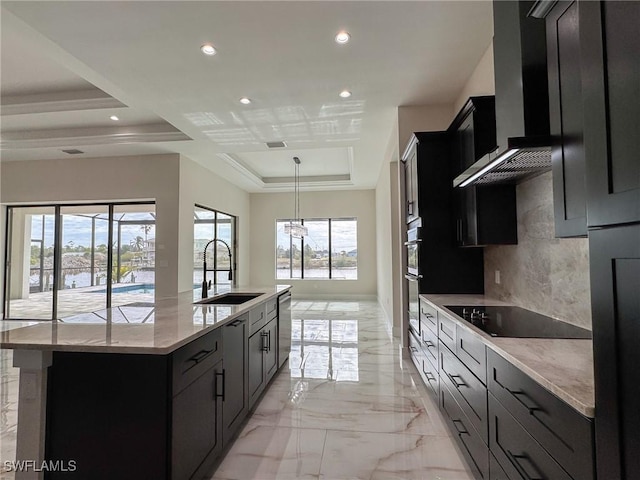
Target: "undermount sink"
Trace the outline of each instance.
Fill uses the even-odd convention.
[[[202,304],[213,304],[232,305],[236,305],[241,304],[263,295],[263,293],[228,293],[205,299],[204,299],[195,303]]]

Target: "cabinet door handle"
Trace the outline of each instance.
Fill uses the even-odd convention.
[[[216,384],[216,395],[214,395],[218,398],[222,398],[223,403],[225,400],[225,370],[223,369],[221,373],[216,372],[215,375],[216,375],[216,379],[221,376],[222,382],[222,388],[218,389]],[[219,389],[221,392],[221,394],[218,393]]]
[[[261,350],[264,351],[268,351],[267,336],[268,335],[267,332],[263,332],[265,331],[261,332],[262,343],[262,347]]]
[[[521,476],[527,480],[544,480],[544,476],[539,472],[535,464],[526,454],[516,455],[510,451],[506,450],[507,455],[518,472]],[[520,462],[521,459],[527,461],[535,471],[535,477],[530,476],[523,466]]]
[[[266,351],[270,352],[271,350],[271,330],[270,330],[266,333],[268,333],[268,338],[267,336],[268,341],[267,346],[268,346],[268,350]]]

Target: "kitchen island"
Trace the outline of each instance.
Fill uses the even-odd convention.
[[[279,315],[278,300],[291,289],[287,284],[260,288],[250,287],[233,288],[232,292],[258,293],[257,297],[238,305],[194,303],[200,301],[200,291],[187,292],[150,303],[136,303],[1,332],[0,347],[14,350],[14,365],[20,368],[17,445],[17,459],[34,461],[27,471],[16,472],[16,478],[141,478],[168,479],[198,478],[209,473],[284,360],[278,358],[278,320],[291,321],[288,314]],[[210,296],[214,297],[230,291],[229,286],[211,290]]]

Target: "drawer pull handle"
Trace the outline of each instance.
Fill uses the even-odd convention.
[[[530,399],[530,398],[526,393],[522,391],[512,390],[506,387],[504,388],[522,405],[528,410],[530,415],[535,415],[535,411],[543,411],[543,409],[534,405],[535,406],[530,406],[525,403],[520,397],[524,397]]]
[[[241,319],[237,319],[235,320],[228,325],[235,327],[243,323],[245,321]]]
[[[453,422],[453,423],[459,436],[465,435],[463,434],[469,435],[469,433],[464,424],[461,420],[457,419],[451,421]],[[458,423],[462,426],[462,430],[458,428]]]
[[[429,348],[434,348],[435,346],[432,342],[428,340],[424,340],[423,343]]]
[[[414,353],[418,352],[418,349],[416,347],[412,346],[409,347],[412,352]]]
[[[461,378],[461,376],[459,375],[452,375],[448,373],[446,373],[450,380],[452,381],[456,388],[462,387],[463,386],[467,386],[466,382],[461,381],[459,384],[458,381],[457,382],[456,378]]]
[[[510,460],[521,476],[527,480],[544,480],[544,476],[539,472],[534,462],[526,454],[516,455],[510,451],[506,450]],[[524,467],[520,462],[522,460],[527,461],[535,471],[535,477],[530,476],[527,472]]]
[[[427,380],[431,382],[436,380],[434,375],[430,372],[424,372],[427,379]]]
[[[188,361],[192,361],[196,363],[198,363],[211,353],[214,350],[201,350],[190,358],[189,359]]]

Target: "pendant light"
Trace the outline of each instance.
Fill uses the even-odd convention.
[[[301,238],[309,234],[307,227],[303,226],[300,218],[299,207],[299,166],[301,162],[298,157],[292,157],[295,165],[294,170],[294,219],[284,226],[284,232],[296,238]]]

